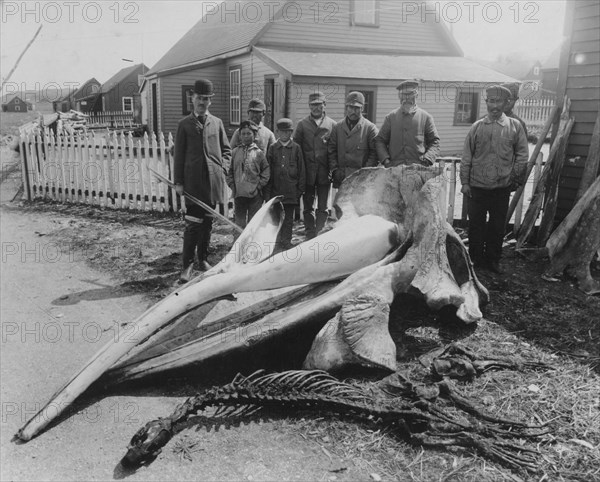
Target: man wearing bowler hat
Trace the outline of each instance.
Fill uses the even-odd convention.
[[[505,223],[511,190],[524,183],[528,154],[528,145],[524,130],[519,121],[506,116],[504,111],[511,95],[510,91],[504,87],[496,85],[486,89],[486,105],[488,114],[473,124],[465,140],[460,169],[461,191],[468,200],[469,234],[469,255],[477,268],[486,268],[495,273],[502,274],[500,264]]]
[[[518,120],[521,124],[525,132],[526,137],[528,137],[528,133],[527,129],[526,124],[523,120],[514,113],[514,107],[516,102],[519,98],[520,84],[519,82],[502,83],[501,86],[506,88],[510,91],[511,95],[509,99],[505,108],[504,112],[507,116]]]
[[[179,122],[175,142],[174,177],[177,193],[182,196],[184,191],[188,193],[214,208],[216,204],[226,202],[225,176],[231,161],[231,149],[222,121],[208,112],[214,94],[212,81],[206,79],[202,79],[195,82],[192,94],[193,111]],[[211,267],[207,260],[213,219],[210,213],[189,201],[186,205],[185,228],[183,238],[183,270],[180,277],[181,283],[191,280],[195,253],[197,253],[200,270],[205,271]]]
[[[275,143],[276,139],[274,133],[263,124],[263,119],[266,113],[266,106],[264,102],[258,98],[254,98],[249,101],[247,113],[248,115],[247,119],[257,125],[257,130],[255,138],[255,143],[266,155],[269,147]],[[240,145],[239,129],[236,129],[231,139],[230,145],[232,149]]]
[[[350,174],[363,167],[373,167],[377,165],[377,154],[375,144],[375,138],[378,133],[377,127],[362,115],[365,102],[365,97],[360,91],[349,92],[345,102],[345,110],[346,116],[334,126],[328,145],[328,153],[329,167],[333,181],[333,187],[338,188],[343,180]]]
[[[434,163],[440,150],[440,140],[432,116],[424,110],[418,107],[416,101],[418,94],[419,81],[413,80],[407,80],[402,82],[397,86],[398,96],[401,104],[399,108],[389,113],[385,118],[378,135],[375,139],[379,161],[384,167],[391,167],[406,164],[420,164],[428,166]]]
[[[306,176],[306,184],[303,197],[304,210],[303,212],[306,238],[310,239],[316,237],[326,223],[328,216],[327,202],[330,188],[328,154],[327,146],[335,121],[325,114],[326,100],[322,92],[309,93],[309,104],[310,114],[299,122],[293,135],[293,139],[300,147],[304,157]],[[314,208],[315,196],[317,200],[316,221]]]

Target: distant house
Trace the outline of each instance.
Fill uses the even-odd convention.
[[[561,51],[557,92],[558,99],[562,99],[566,94],[571,100],[570,115],[576,119],[566,149],[567,161],[562,171],[558,197],[557,220],[561,220],[571,209],[580,183],[583,167],[586,163],[594,126],[600,111],[600,27],[600,8],[597,0],[575,0],[566,3],[565,32],[566,39]]]
[[[2,112],[26,112],[32,110],[33,106],[30,102],[22,100],[19,96],[15,96],[3,105],[2,103]]]
[[[542,77],[542,87],[544,91],[556,93],[558,85],[559,65],[561,45],[554,50],[546,60],[541,67]]]
[[[54,102],[53,101],[54,112],[68,112],[72,109],[82,112],[96,112],[101,109],[100,94],[101,84],[95,78],[91,78],[78,88],[62,98]]]
[[[142,63],[122,69],[118,72],[101,86],[100,93],[100,110],[104,112],[136,112],[136,104],[139,112],[139,89],[145,75],[149,68]]]
[[[231,134],[246,116],[246,105],[252,97],[264,98],[268,110],[265,124],[271,128],[280,117],[290,117],[296,122],[309,114],[308,95],[317,89],[327,95],[327,114],[336,120],[343,118],[345,97],[349,91],[359,90],[367,96],[366,117],[381,126],[385,115],[399,106],[396,85],[402,80],[414,78],[423,80],[419,104],[433,115],[442,140],[442,154],[460,154],[469,126],[486,111],[481,92],[488,84],[516,80],[466,58],[444,23],[436,22],[433,15],[422,16],[419,8],[427,8],[427,2],[401,2],[382,0],[317,3],[318,9],[306,2],[275,2],[267,8],[267,3],[227,1],[211,8],[205,16],[174,45],[146,74],[147,112],[149,127],[156,132],[175,132],[178,121],[191,110],[189,90],[197,79],[205,77],[212,80],[217,92],[210,110],[224,121],[227,130]]]

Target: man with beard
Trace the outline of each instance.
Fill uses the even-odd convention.
[[[486,268],[495,273],[502,274],[500,263],[505,223],[511,190],[524,183],[528,156],[528,145],[524,130],[519,121],[506,116],[504,112],[512,93],[503,86],[492,86],[486,90],[486,97],[487,116],[475,122],[466,137],[460,168],[461,191],[468,200],[469,234],[469,254],[476,267]],[[486,224],[488,213],[489,219]]]
[[[377,154],[375,146],[375,138],[378,132],[377,126],[362,116],[365,97],[361,92],[354,91],[348,94],[345,105],[346,117],[337,123],[333,129],[328,145],[328,153],[329,167],[333,181],[333,187],[338,188],[344,179],[353,172],[364,167],[373,167],[377,165]]]
[[[328,157],[327,146],[335,121],[326,115],[325,110],[326,104],[325,95],[321,92],[309,93],[309,104],[310,114],[299,122],[293,135],[293,141],[299,145],[302,151],[305,164],[306,184],[303,197],[304,211],[303,210],[306,239],[314,238],[323,229],[328,217],[328,211],[327,206],[330,187]],[[316,221],[314,208],[315,196],[317,200]]]
[[[182,196],[185,191],[213,208],[218,204],[226,201],[225,177],[231,161],[231,148],[222,121],[208,112],[212,97],[214,96],[213,85],[210,80],[202,79],[195,82],[192,98],[193,112],[179,122],[175,139],[174,178],[177,193]],[[200,270],[205,271],[211,267],[207,260],[213,220],[212,214],[194,203],[187,203],[186,208],[183,241],[183,270],[180,276],[180,282],[188,282],[192,277],[194,258],[197,251]]]
[[[416,101],[418,94],[419,81],[414,80],[402,81],[397,87],[398,95],[401,106],[387,115],[375,140],[379,161],[384,167],[391,167],[400,165],[417,163],[428,166],[434,163],[440,150],[440,139],[431,115],[417,106]]]

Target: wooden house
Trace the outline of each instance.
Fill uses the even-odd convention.
[[[366,116],[380,127],[385,115],[399,106],[396,85],[402,80],[415,78],[423,80],[418,104],[432,114],[441,137],[442,155],[461,154],[465,137],[471,124],[486,112],[481,91],[489,84],[516,80],[466,58],[447,27],[432,15],[423,15],[422,8],[433,8],[426,2],[398,2],[391,0],[369,0],[326,3],[284,1],[268,3],[227,1],[217,5],[211,3],[203,17],[146,74],[148,126],[156,132],[175,132],[178,121],[190,111],[189,90],[198,78],[210,78],[217,89],[210,111],[222,119],[228,132],[232,133],[245,118],[248,101],[253,97],[264,98],[268,111],[265,123],[270,129],[278,118],[289,117],[296,122],[309,114],[308,94],[319,89],[327,96],[327,114],[336,121],[344,117],[344,98],[349,91],[361,90],[367,98]]]
[[[136,112],[136,102],[139,102],[139,89],[145,75],[149,68],[142,63],[122,69],[100,86],[100,103],[102,112]]]
[[[13,96],[9,101],[2,105],[2,112],[26,112],[32,110],[32,105],[30,102],[22,100],[19,96]]]
[[[100,96],[101,83],[93,77],[61,99],[53,102],[54,112],[68,112],[72,109],[82,112],[96,112],[101,109]]]
[[[595,123],[600,111],[600,2],[596,0],[576,0],[567,2],[565,20],[565,41],[561,52],[557,93],[558,100],[567,95],[571,100],[570,115],[576,119],[566,149],[566,161],[561,176],[558,199],[557,214],[557,221],[563,218],[572,208],[588,153]]]

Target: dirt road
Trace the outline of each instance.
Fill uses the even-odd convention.
[[[122,330],[122,324],[132,320],[147,308],[149,302],[139,294],[124,292],[115,280],[86,266],[81,253],[47,239],[47,234],[63,225],[49,213],[27,213],[4,206],[1,210],[2,264],[1,268],[2,346],[0,351],[2,415],[0,440],[2,459],[1,480],[112,480],[117,463],[124,454],[127,443],[136,430],[151,419],[168,415],[188,394],[183,387],[157,387],[126,395],[110,394],[90,399],[76,407],[62,422],[28,443],[21,446],[10,442],[11,437],[90,356]],[[232,480],[323,480],[368,479],[368,473],[360,473],[347,462],[341,472],[339,461],[334,461],[313,441],[305,439],[279,421],[245,426],[239,429],[192,433],[191,438],[198,443],[193,461],[181,460],[171,446],[150,466],[130,476],[129,480]]]

